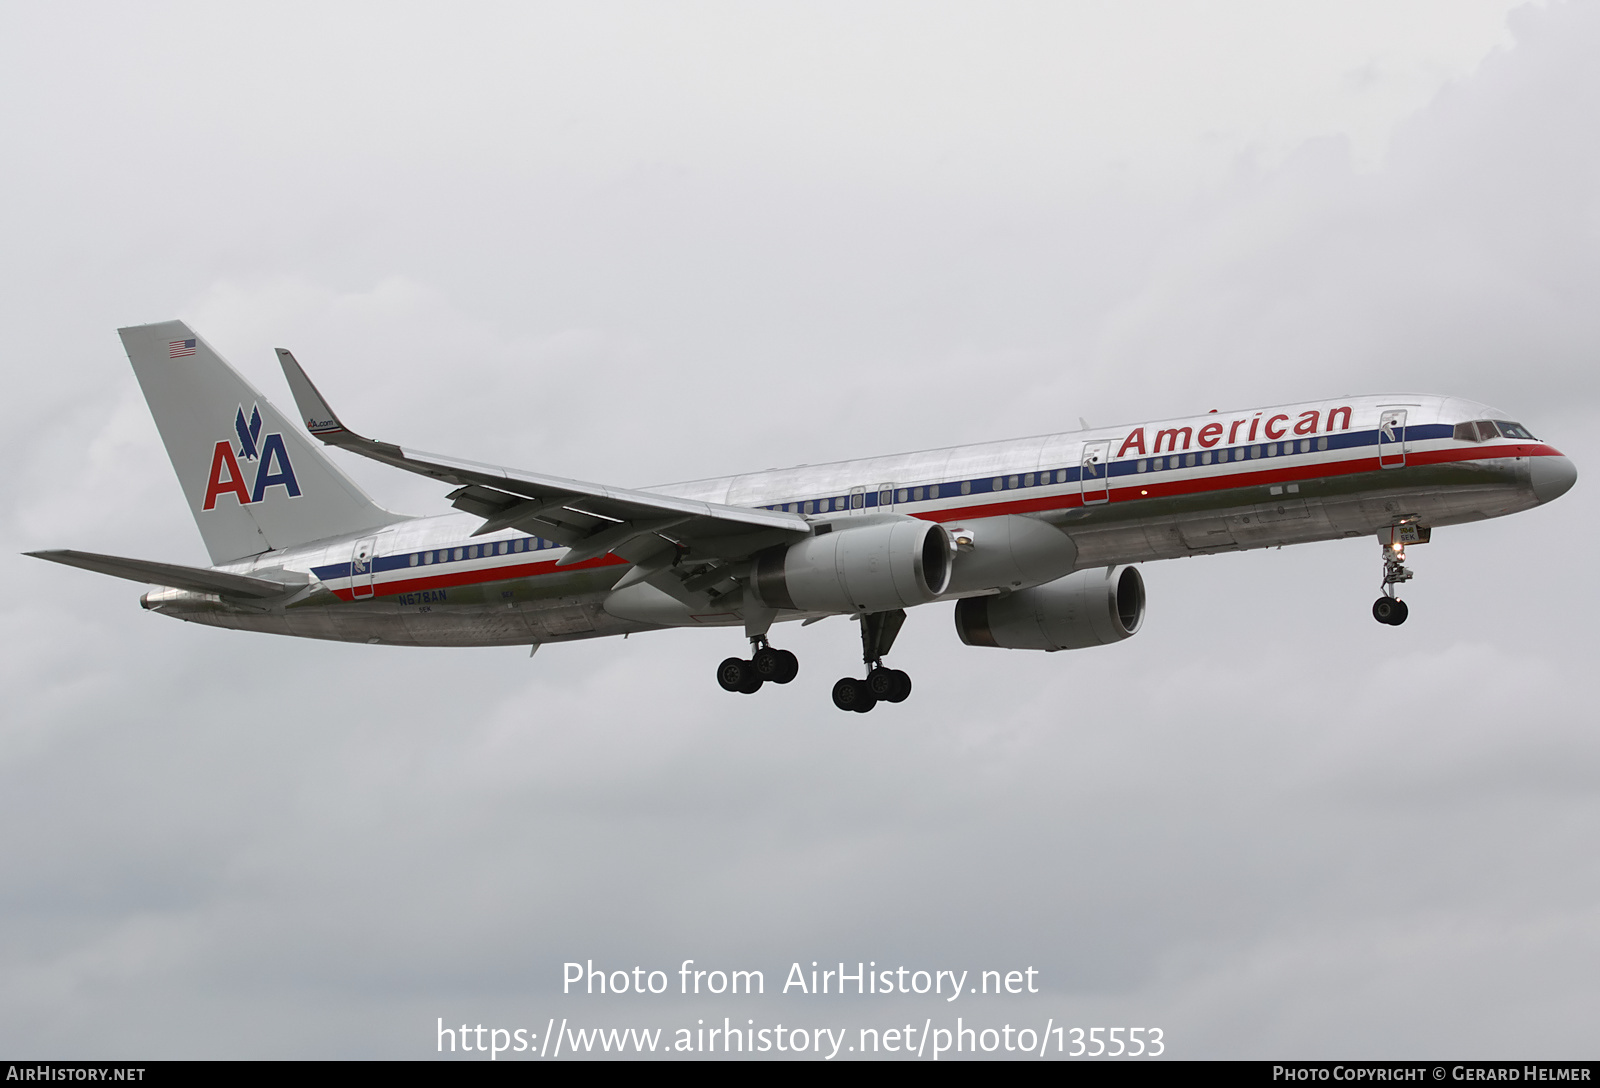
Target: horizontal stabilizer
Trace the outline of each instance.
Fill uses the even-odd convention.
[[[285,582],[206,569],[70,550],[50,550],[24,553],[30,556],[130,580],[199,592],[246,598],[267,598],[280,596],[309,582],[309,578],[301,574],[299,582],[286,581],[296,576],[291,572],[284,572]]]

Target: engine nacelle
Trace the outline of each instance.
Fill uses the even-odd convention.
[[[1132,636],[1141,626],[1145,609],[1145,591],[1142,577],[1136,567],[1126,566],[1080,571],[1046,584],[1000,596],[973,597],[959,600],[954,614],[957,632],[966,645],[1054,651],[1110,644]]]
[[[773,609],[825,612],[878,612],[929,603],[945,592],[950,580],[953,550],[949,533],[940,525],[907,516],[855,526],[839,526],[787,547],[772,549],[757,556],[750,583],[757,600]]]
[[[1077,567],[1078,552],[1074,542],[1062,531],[1043,521],[1020,515],[1002,515],[993,517],[962,521],[949,527],[959,546],[947,593],[962,595],[984,590],[1011,589],[1042,584],[1065,576]]]

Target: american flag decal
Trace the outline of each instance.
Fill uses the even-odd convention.
[[[196,339],[187,339],[184,340],[169,341],[169,358],[177,358],[196,355]]]

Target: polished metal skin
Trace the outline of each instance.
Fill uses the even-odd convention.
[[[1201,479],[1205,465],[1168,471],[1163,493],[1132,495],[1114,487],[1110,501],[1085,505],[1079,481],[1002,490],[976,498],[960,495],[894,503],[894,512],[944,524],[958,540],[950,588],[941,599],[1036,586],[1075,570],[1375,534],[1404,520],[1436,528],[1515,513],[1560,496],[1577,478],[1571,462],[1544,444],[1504,440],[1465,447],[1451,439],[1406,442],[1407,465],[1322,473],[1336,462],[1282,457],[1282,482],[1248,482],[1207,490],[1184,490],[1183,481]],[[733,572],[695,607],[655,589],[656,613],[622,603],[608,611],[607,599],[630,565],[611,555],[563,568],[556,566],[565,549],[487,557],[465,564],[460,583],[413,590],[405,578],[379,579],[371,596],[357,600],[347,590],[349,579],[314,574],[348,563],[356,538],[340,537],[309,546],[266,553],[219,568],[243,574],[289,571],[313,576],[313,584],[268,605],[167,588],[144,596],[145,607],[194,622],[317,638],[413,645],[501,645],[589,638],[676,625],[745,625],[744,575]],[[1108,436],[1120,444],[1129,427],[716,479],[646,490],[727,504],[786,505],[800,496],[849,495],[856,484],[894,475],[897,492],[961,476],[1025,477],[1043,465],[1074,465]],[[377,557],[462,547],[493,548],[524,534],[509,530],[473,538],[483,520],[464,513],[404,521],[375,535]],[[1449,398],[1412,396],[1413,415],[1441,421],[1492,416],[1490,409]],[[853,520],[879,520],[879,508],[850,509],[803,515],[814,527],[847,530]],[[1377,406],[1397,397],[1355,399],[1352,429],[1374,424]],[[778,612],[778,621],[816,616],[799,610]],[[1428,459],[1438,452],[1472,454],[1471,458]],[[1042,539],[1030,525],[1049,526],[1055,533]],[[538,555],[537,563],[507,562]]]
[[[1554,500],[1574,485],[1577,470],[1557,450],[1485,406],[1448,396],[1365,396],[995,442],[626,490],[425,454],[361,437],[341,423],[287,351],[280,358],[310,438],[447,482],[456,512],[406,519],[377,507],[185,325],[170,322],[122,331],[194,513],[214,553],[243,547],[254,552],[201,570],[77,552],[35,552],[43,558],[160,584],[142,597],[144,608],[192,623],[313,638],[415,646],[533,645],[679,626],[741,626],[760,648],[772,623],[837,614],[877,615],[930,601],[1017,593],[1082,571],[1197,555],[1377,535],[1389,550],[1448,526],[1515,513]],[[1046,616],[1022,644],[1051,649],[1091,644]],[[318,518],[354,528],[321,534]],[[1138,630],[1126,617],[1109,642]]]

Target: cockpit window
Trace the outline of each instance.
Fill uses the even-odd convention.
[[[1516,438],[1532,439],[1531,435],[1520,424],[1504,421],[1479,420],[1456,425],[1453,436],[1456,440],[1479,442],[1489,441],[1501,436]]]

